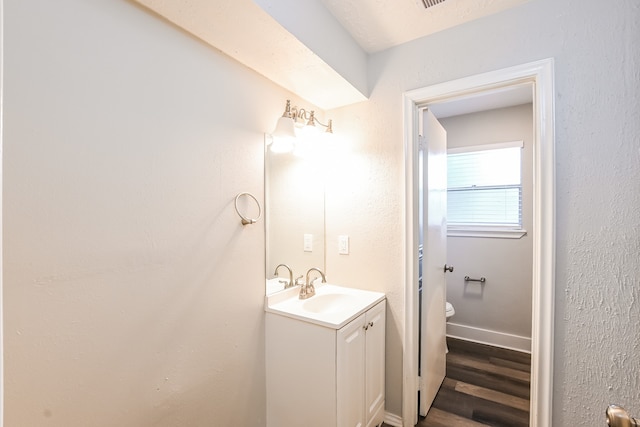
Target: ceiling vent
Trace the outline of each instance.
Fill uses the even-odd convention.
[[[444,2],[445,0],[422,0],[422,2],[425,8],[428,8]]]

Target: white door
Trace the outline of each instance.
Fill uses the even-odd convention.
[[[446,332],[446,321],[445,316],[446,294],[444,267],[446,263],[446,196],[447,184],[446,131],[429,110],[425,109],[423,113],[422,139],[421,143],[420,158],[422,162],[422,232],[423,254],[422,277],[422,296],[420,376],[420,415],[426,415],[445,376],[446,366],[445,354],[446,348],[445,336]]]

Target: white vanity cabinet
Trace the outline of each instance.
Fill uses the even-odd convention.
[[[385,339],[385,317],[386,303],[384,299],[338,329],[268,312],[266,318],[267,427],[371,427],[381,425],[384,417]]]

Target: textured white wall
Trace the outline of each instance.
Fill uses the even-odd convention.
[[[522,204],[522,215],[523,227],[529,233],[519,239],[482,238],[474,237],[447,237],[447,262],[455,266],[454,272],[447,274],[447,300],[453,304],[457,314],[449,323],[531,338],[533,238],[533,113],[531,104],[523,105],[446,118],[439,120],[447,131],[447,148],[452,148],[523,140],[522,159]],[[463,281],[466,275],[476,278],[483,276],[488,279],[485,284]]]
[[[130,2],[105,0],[5,0],[4,222],[5,420],[6,426],[212,426],[260,426],[265,424],[264,312],[264,223],[242,227],[232,205],[236,194],[247,190],[263,200],[263,132],[271,128],[291,94]]]
[[[557,172],[557,232],[554,401],[554,426],[601,424],[606,403],[617,402],[640,415],[640,303],[640,120],[640,47],[640,4],[635,0],[622,0],[613,4],[596,0],[532,0],[525,5],[371,56],[369,81],[373,88],[370,101],[330,112],[338,129],[351,139],[353,152],[336,171],[335,183],[327,196],[328,257],[326,269],[335,281],[385,291],[389,296],[387,331],[387,411],[402,414],[402,335],[404,312],[402,249],[403,160],[402,155],[402,92],[442,82],[550,57],[555,57]],[[352,256],[340,256],[330,249],[337,234],[351,234]]]

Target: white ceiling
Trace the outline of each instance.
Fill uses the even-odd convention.
[[[367,58],[369,54],[385,49],[522,4],[531,0],[447,0],[425,10],[421,0],[186,0],[177,1],[157,0],[134,0],[159,15],[321,109],[331,109],[367,100],[370,89],[367,82]]]
[[[426,9],[422,0],[377,0],[373,1],[353,0],[319,0],[324,4],[364,50],[370,53],[379,51],[411,41],[476,19],[496,13],[527,2],[528,0],[447,0]]]

